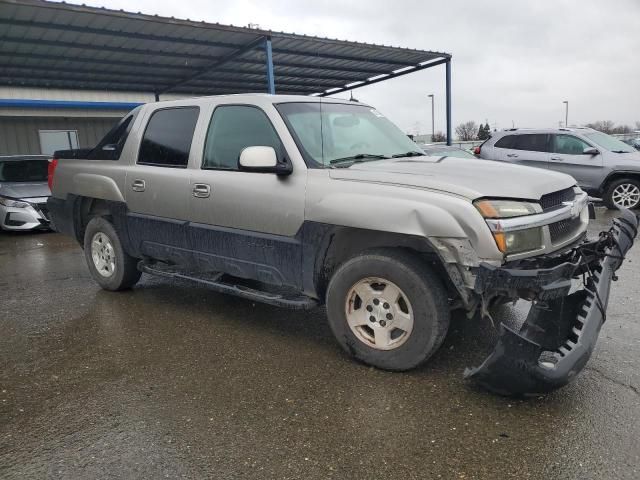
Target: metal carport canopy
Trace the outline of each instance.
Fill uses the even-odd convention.
[[[379,82],[445,63],[447,102],[447,138],[451,138],[450,54],[445,53],[354,42],[187,20],[39,0],[0,0],[0,85],[6,86],[141,92],[153,92],[157,98],[164,93],[203,95],[256,92],[326,96]]]

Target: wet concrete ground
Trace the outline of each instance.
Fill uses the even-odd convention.
[[[479,363],[491,343],[487,324],[456,318],[444,345],[428,365],[410,373],[386,373],[350,361],[333,340],[322,310],[306,313],[287,311],[217,294],[197,285],[144,276],[135,290],[119,293],[102,292],[89,276],[80,247],[67,238],[53,233],[19,235],[0,234],[0,478],[304,478],[355,478],[480,478],[635,479],[640,477],[640,337],[638,281],[640,277],[640,246],[631,251],[613,291],[608,318],[592,361],[573,384],[548,396],[523,401],[498,397],[472,387],[461,379],[464,367]],[[600,209],[601,225],[611,220],[608,213]],[[507,306],[502,315],[521,314]]]

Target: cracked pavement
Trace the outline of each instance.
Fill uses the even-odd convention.
[[[0,478],[307,478],[399,478],[640,479],[640,370],[640,336],[638,282],[640,278],[640,246],[631,251],[613,287],[606,324],[589,365],[571,385],[548,396],[524,400],[497,397],[471,386],[461,378],[465,367],[479,364],[493,344],[490,324],[455,317],[443,347],[426,366],[411,372],[390,374],[351,361],[334,342],[322,310],[307,312],[287,311],[213,293],[200,285],[145,276],[133,291],[117,293],[102,292],[90,278],[80,247],[69,239],[53,233],[19,235],[0,233]],[[524,315],[522,305],[502,308],[496,318]],[[594,232],[611,221],[611,214],[599,208]]]

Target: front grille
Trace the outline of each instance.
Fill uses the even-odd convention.
[[[542,207],[544,211],[551,209],[561,206],[563,202],[574,201],[576,196],[575,191],[571,188],[566,189],[544,195],[541,198],[540,202]]]
[[[557,244],[561,243],[574,237],[582,226],[582,222],[580,216],[578,216],[571,219],[562,220],[549,225],[549,230],[552,243]]]

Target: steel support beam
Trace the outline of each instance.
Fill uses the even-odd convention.
[[[275,90],[274,69],[273,64],[272,43],[270,37],[266,37],[264,41],[265,54],[266,58],[266,65],[267,87],[267,92],[270,94],[275,94]]]
[[[452,126],[451,103],[451,59],[447,58],[445,65],[446,71],[445,76],[446,74],[446,131],[447,145],[451,145],[452,141]]]
[[[158,93],[165,93],[189,82],[190,81],[205,75],[220,66],[225,64],[233,59],[242,55],[263,45],[265,37],[262,36],[222,57],[214,61],[205,67],[201,68],[194,74],[183,78],[183,79],[168,86]]]
[[[326,90],[318,95],[321,96],[326,96],[335,94],[374,84],[394,78],[412,73],[446,63],[450,60],[448,59],[442,59],[428,63],[413,66],[384,74],[379,74],[375,76],[357,83],[353,85],[349,84],[339,88]]]

